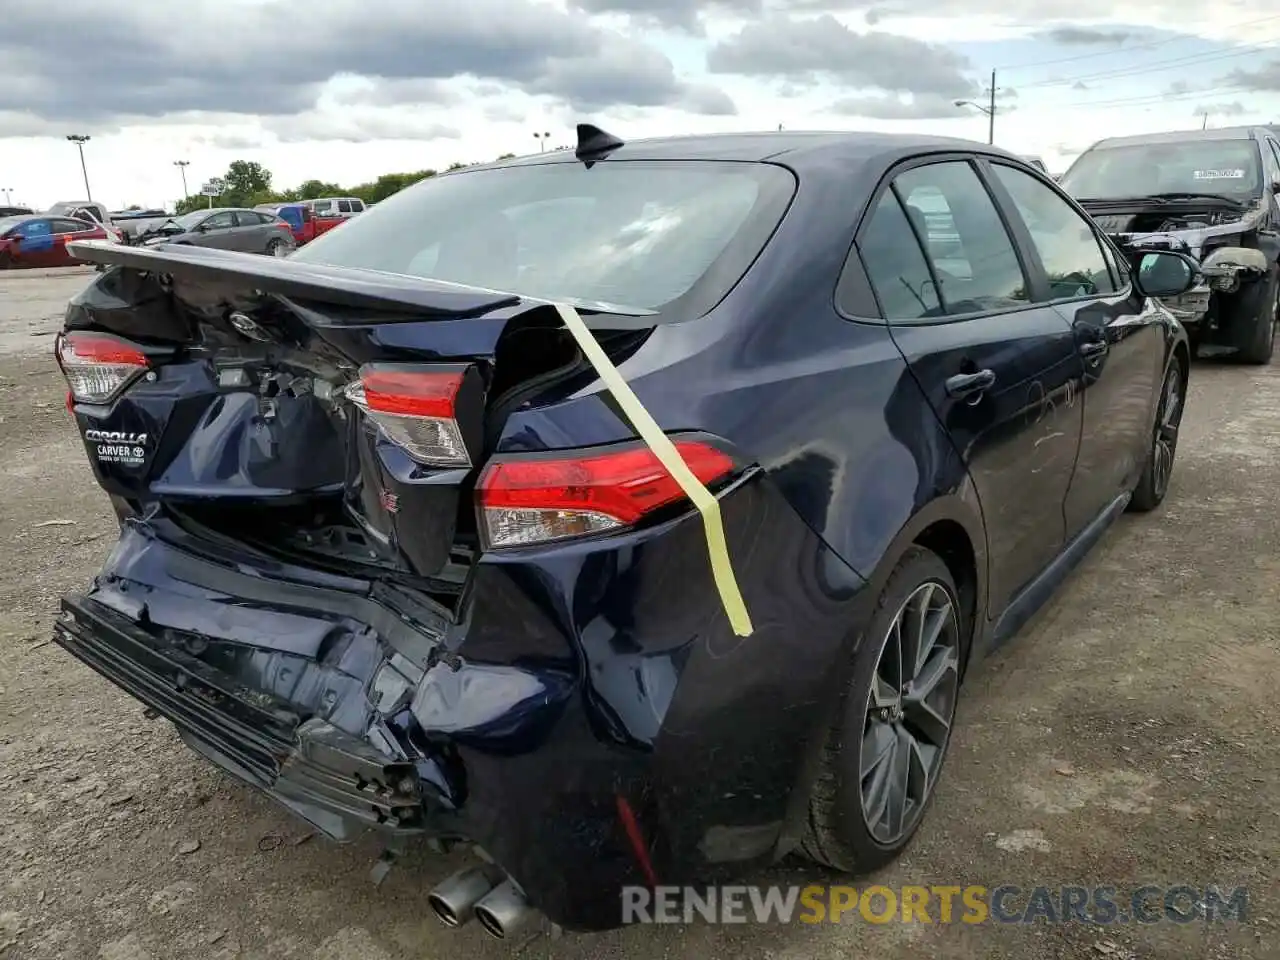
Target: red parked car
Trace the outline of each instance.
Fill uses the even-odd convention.
[[[119,241],[119,236],[98,223],[73,218],[41,215],[28,215],[0,218],[0,269],[70,266],[82,262],[73,258],[67,250],[67,243],[74,240],[108,240]]]

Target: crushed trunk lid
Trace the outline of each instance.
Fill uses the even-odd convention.
[[[508,413],[539,398],[562,398],[596,378],[548,302],[449,283],[193,247],[141,249],[80,242],[75,256],[121,269],[107,271],[70,303],[58,351],[88,455],[101,486],[137,514],[159,511],[210,541],[227,538],[316,566],[341,569],[360,564],[446,592],[459,591],[478,549],[472,495],[475,479]],[[655,322],[650,313],[594,304],[579,304],[605,349],[618,361],[641,343]]]

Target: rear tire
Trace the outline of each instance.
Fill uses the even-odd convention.
[[[914,545],[899,561],[886,584],[854,654],[853,676],[823,750],[821,767],[811,790],[808,821],[800,851],[816,862],[847,873],[871,872],[897,858],[910,842],[923,818],[945,759],[958,696],[960,665],[967,652],[969,627],[964,621],[958,591],[947,565],[933,552]],[[926,654],[898,658],[898,651],[919,633],[936,632],[937,639]]]
[[[1147,461],[1129,504],[1129,509],[1135,512],[1148,512],[1161,505],[1167,493],[1175,461],[1179,428],[1185,403],[1186,375],[1182,358],[1175,354],[1163,381],[1149,448]]]
[[[1237,292],[1232,318],[1233,336],[1238,349],[1237,358],[1242,362],[1255,365],[1264,365],[1270,362],[1273,354],[1277,322],[1277,309],[1280,304],[1280,266],[1273,266],[1267,277],[1255,281]]]
[[[9,269],[13,267],[13,259],[11,254],[7,251],[0,251],[0,270]]]
[[[285,242],[279,239],[271,239],[268,244],[265,251],[268,256],[277,257],[286,257],[292,250]]]

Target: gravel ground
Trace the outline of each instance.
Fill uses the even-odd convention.
[[[1250,886],[1248,923],[1135,926],[941,924],[635,927],[599,936],[537,937],[516,948],[490,940],[475,926],[447,932],[429,915],[423,892],[462,863],[455,858],[411,856],[376,887],[368,875],[379,849],[373,842],[338,848],[186,751],[166,724],[145,719],[141,707],[47,641],[57,597],[88,582],[114,539],[114,526],[62,404],[64,388],[48,353],[63,303],[89,278],[82,272],[0,274],[0,541],[11,545],[11,560],[0,566],[0,958],[125,960],[281,958],[336,960],[510,956],[699,960],[719,956],[900,960],[943,954],[955,958],[1259,958],[1280,956],[1280,820],[1275,813],[1280,716],[1274,709],[1280,662],[1274,614],[1280,603],[1280,560],[1274,483],[1280,480],[1280,366],[1260,369],[1208,361],[1197,362],[1169,501],[1155,516],[1124,518],[1016,643],[974,673],[964,692],[957,738],[934,806],[908,856],[877,879],[886,884],[1112,884],[1123,890],[1145,883]]]

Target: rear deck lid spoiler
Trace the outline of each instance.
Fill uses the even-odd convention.
[[[288,298],[313,299],[349,307],[386,309],[415,315],[457,319],[480,316],[505,307],[553,305],[554,301],[508,292],[487,289],[427,278],[185,245],[135,247],[90,240],[69,242],[67,249],[74,257],[87,262],[205,282],[241,281],[259,291]],[[560,300],[586,313],[610,313],[609,329],[626,328],[618,317],[644,318],[644,326],[653,327],[657,313],[648,309],[567,298]]]

